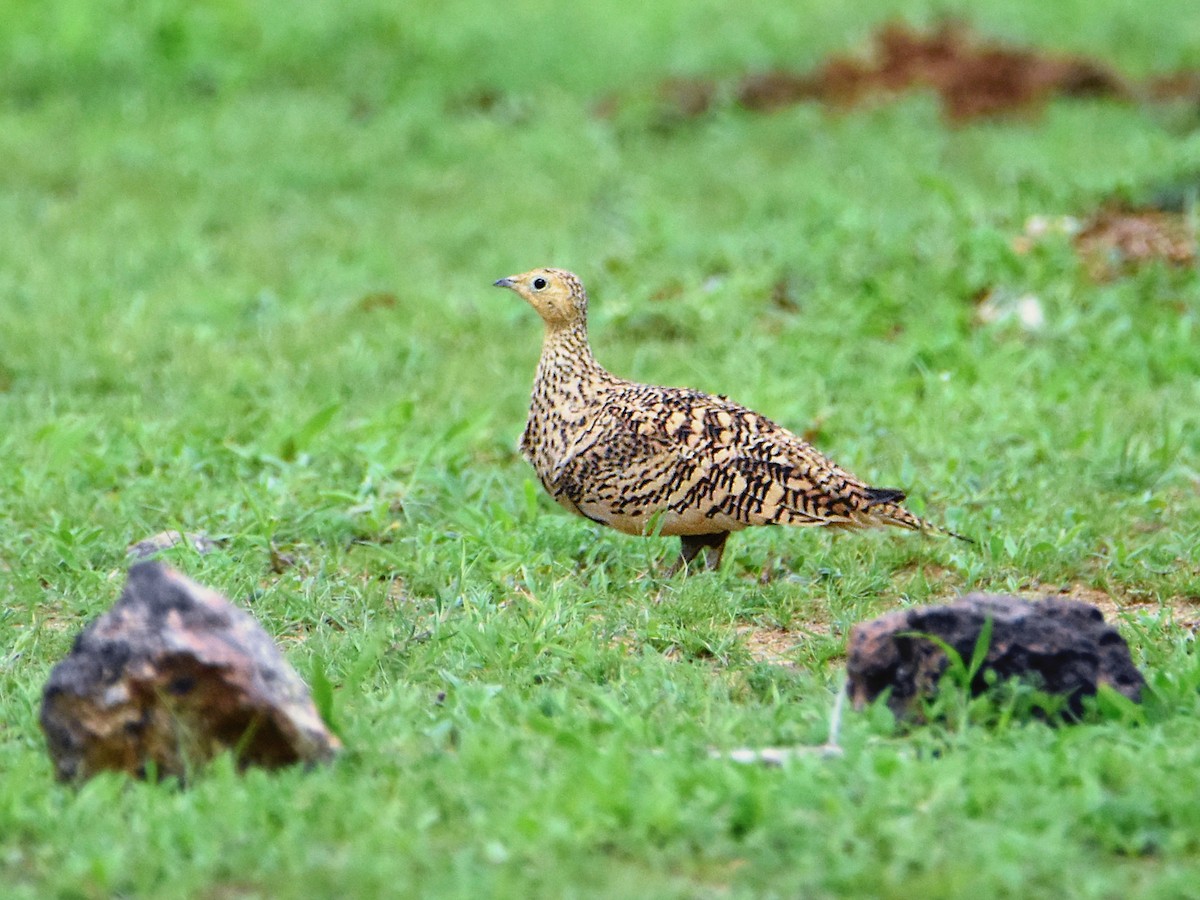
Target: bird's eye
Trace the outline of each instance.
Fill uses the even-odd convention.
[[[541,290],[545,288],[548,283],[546,279],[542,277],[538,277],[533,280],[532,285],[535,290]]]

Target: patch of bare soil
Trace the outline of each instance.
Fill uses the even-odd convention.
[[[1149,208],[1127,208],[1116,206],[1104,206],[1094,214],[1074,237],[1074,246],[1092,277],[1101,280],[1109,280],[1150,261],[1159,260],[1180,267],[1194,265],[1197,258],[1197,244],[1195,231],[1184,212]]]
[[[1093,605],[1101,611],[1107,621],[1114,622],[1140,611],[1157,612],[1161,606],[1158,602],[1135,592],[1122,596],[1116,596],[1100,589],[1080,584],[1074,584],[1066,586],[1039,585],[1035,583],[1025,590],[1016,592],[1020,596],[1035,599],[1049,597],[1078,600]],[[1195,631],[1200,629],[1200,597],[1181,597],[1162,603],[1173,612],[1175,625]]]
[[[757,663],[795,668],[796,664],[791,655],[795,648],[810,635],[827,635],[831,631],[827,622],[806,622],[798,629],[767,628],[751,624],[742,624],[737,627],[737,634],[742,638],[751,657]]]
[[[1200,103],[1200,71],[1181,70],[1176,72],[1154,77],[1147,83],[1146,90],[1147,95],[1152,99],[1159,102],[1182,101],[1193,103]]]
[[[867,61],[844,55],[833,56],[810,72],[800,74],[782,70],[746,76],[735,91],[739,104],[749,109],[767,111],[810,99],[845,108],[881,93],[893,94],[914,88],[928,88],[937,92],[948,120],[958,122],[1040,108],[1051,97],[1105,96],[1129,99],[1134,92],[1112,68],[1098,61],[1079,56],[1047,54],[1031,48],[1013,46],[981,39],[962,23],[944,22],[931,32],[923,33],[898,22],[885,25],[872,36],[873,54]]]
[[[737,632],[742,638],[752,659],[757,663],[792,667],[796,664],[786,655],[797,646],[799,634],[779,629],[764,629],[753,625],[745,624],[737,626]]]
[[[728,95],[742,108],[766,113],[803,102],[816,102],[845,109],[879,96],[893,96],[912,89],[932,90],[939,97],[946,118],[954,123],[1015,114],[1035,114],[1052,98],[1108,97],[1124,101],[1168,102],[1181,100],[1200,102],[1200,73],[1185,70],[1158,76],[1140,84],[1131,82],[1103,61],[1080,55],[1055,53],[984,38],[962,22],[946,21],[929,30],[919,30],[899,22],[885,24],[872,33],[867,55],[834,54],[812,69],[803,72],[784,68],[744,74],[728,87],[716,79],[671,77],[663,80],[651,95],[662,124],[705,115]],[[594,111],[603,119],[614,116],[624,103],[612,94],[599,101]]]
[[[712,108],[717,96],[717,85],[713,81],[702,79],[668,78],[658,85],[658,97],[660,102],[681,116],[691,118],[705,114]]]

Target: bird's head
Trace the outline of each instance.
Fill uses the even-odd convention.
[[[494,282],[495,286],[510,288],[533,307],[550,328],[572,327],[586,322],[587,297],[581,281],[572,272],[554,268],[537,268],[525,273],[502,278]]]

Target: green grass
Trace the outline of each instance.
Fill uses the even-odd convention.
[[[1196,272],[1152,266],[1105,284],[1092,281],[1063,237],[1018,255],[1010,244],[1031,214],[1085,214],[1109,196],[1134,196],[1200,172],[1200,133],[1194,113],[1095,101],[1054,103],[1038,118],[946,127],[932,97],[918,93],[838,115],[807,105],[764,117],[723,106],[699,120],[664,124],[649,97],[660,78],[813,65],[828,53],[863,47],[871,27],[893,15],[933,22],[945,3],[801,4],[633,3],[573,13],[547,2],[299,5],[94,2],[18,3],[0,21],[0,773],[0,880],[8,897],[733,896],[1188,896],[1200,877],[1200,663],[1190,626],[1200,615],[1200,287]],[[666,583],[658,575],[674,541],[622,537],[556,511],[516,452],[541,332],[532,312],[491,281],[542,263],[574,268],[591,288],[596,354],[620,375],[725,392],[798,430],[817,427],[819,446],[873,483],[907,487],[919,512],[978,538],[978,547],[902,534],[847,535],[761,530],[734,536],[722,572]],[[119,595],[129,543],[171,527],[220,538],[216,554],[166,553],[177,567],[248,605],[303,675],[325,674],[347,753],[327,770],[239,774],[223,759],[186,791],[103,776],[77,790],[54,784],[36,721],[42,684],[78,629]],[[711,759],[708,750],[823,742],[849,627],[866,616],[975,589],[1009,591],[1041,586],[1100,589],[1127,608],[1119,624],[1152,686],[1142,715],[1109,709],[1070,729],[968,716],[905,731],[879,710],[847,715],[841,758],[804,756],[777,770]],[[1140,6],[1067,0],[964,5],[981,31],[1009,40],[1096,55],[1137,76],[1200,64],[1200,18],[1187,0]],[[974,321],[972,297],[985,288],[1039,297],[1048,323],[1037,333]],[[789,666],[754,659],[751,632],[790,629]],[[596,118],[596,102],[615,94],[625,102],[615,119]],[[782,280],[795,308],[769,299]],[[296,564],[273,572],[272,548]]]

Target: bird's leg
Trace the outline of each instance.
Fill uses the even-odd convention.
[[[711,540],[705,545],[705,559],[706,567],[711,571],[716,571],[720,566],[729,532],[726,532],[709,536]]]
[[[674,575],[682,569],[688,569],[692,561],[703,548],[705,568],[715,571],[719,566],[729,531],[711,534],[691,535],[681,535],[681,544],[680,555],[678,559],[669,571],[667,575]]]
[[[668,571],[668,577],[673,576],[681,570],[688,571],[692,561],[704,546],[701,540],[696,536],[685,535],[681,537],[680,555]]]

